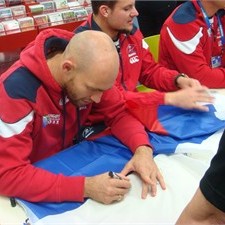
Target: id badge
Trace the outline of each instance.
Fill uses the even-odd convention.
[[[212,68],[216,68],[221,67],[222,63],[222,61],[221,56],[214,56],[212,57],[211,58],[211,62]]]

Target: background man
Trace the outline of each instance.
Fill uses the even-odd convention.
[[[224,30],[225,22],[224,12],[225,4],[224,0],[215,1],[201,0],[196,1],[192,0],[184,3],[173,12],[165,22],[161,30],[160,37],[160,43],[159,62],[169,68],[184,72],[193,78],[199,80],[202,85],[205,85],[210,88],[225,88],[225,54],[224,50],[225,42]]]

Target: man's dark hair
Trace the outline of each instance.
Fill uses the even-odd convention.
[[[91,0],[92,8],[94,14],[97,15],[99,10],[99,8],[101,5],[105,5],[109,7],[110,9],[114,9],[113,8],[115,5],[117,1],[117,0],[112,1],[114,0]]]

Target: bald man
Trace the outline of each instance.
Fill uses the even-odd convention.
[[[78,131],[93,108],[105,116],[105,123],[112,128],[112,133],[133,151],[140,147],[146,148],[149,144],[148,138],[143,126],[134,118],[124,110],[124,101],[119,91],[113,85],[118,72],[119,62],[118,55],[111,39],[104,32],[94,31],[86,31],[77,35],[64,30],[49,29],[40,33],[33,42],[29,44],[21,54],[19,60],[1,76],[0,87],[0,104],[5,106],[0,108],[0,195],[15,197],[35,202],[42,202],[83,201],[87,197],[106,204],[121,200],[131,187],[129,179],[121,174],[124,179],[111,179],[106,173],[91,177],[77,176],[69,177],[61,174],[57,175],[34,166],[33,163],[50,156],[72,145],[74,137],[77,137]],[[91,46],[95,46],[95,50],[93,51]]]

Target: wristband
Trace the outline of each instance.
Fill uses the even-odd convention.
[[[189,78],[188,77],[186,74],[182,73],[181,73],[177,75],[174,80],[175,86],[178,87],[178,82],[177,81],[179,77]]]

